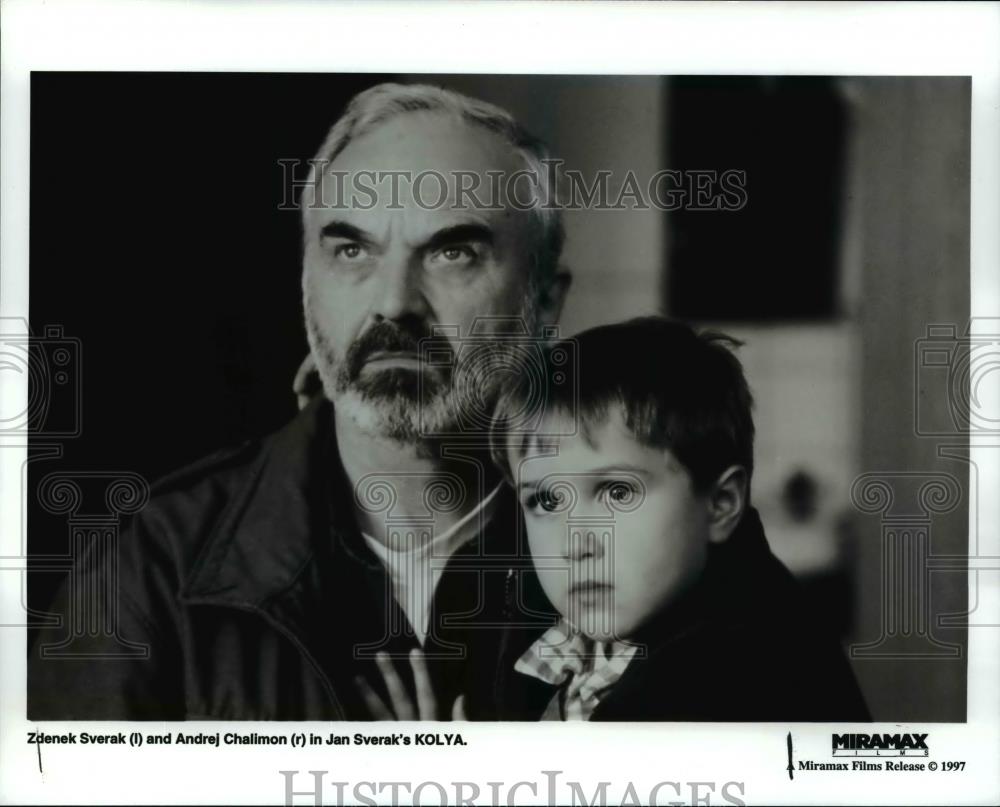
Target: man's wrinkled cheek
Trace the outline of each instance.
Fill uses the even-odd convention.
[[[314,315],[321,319],[329,318],[341,305],[344,295],[337,292],[330,281],[325,279],[322,280],[314,276],[306,281],[305,298],[312,307]]]
[[[459,325],[463,337],[468,336],[474,326],[481,333],[490,333],[495,329],[495,322],[477,322],[477,320],[516,316],[521,312],[526,289],[522,279],[494,269],[485,271],[465,284],[438,294],[430,294],[429,299],[438,316],[441,324]]]

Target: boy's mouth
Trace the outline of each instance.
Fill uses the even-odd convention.
[[[580,581],[570,586],[569,593],[571,595],[596,597],[610,592],[613,587],[609,584],[595,581]]]

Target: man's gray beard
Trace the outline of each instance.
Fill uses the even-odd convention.
[[[419,371],[401,368],[383,369],[364,377],[351,379],[343,359],[339,358],[306,308],[306,327],[309,344],[326,395],[333,403],[338,413],[350,417],[364,433],[406,445],[417,445],[450,436],[487,436],[492,422],[492,407],[504,383],[524,371],[502,336],[478,340],[456,353],[450,371],[428,368]],[[533,329],[533,317],[523,319]]]
[[[459,357],[448,373],[432,368],[418,371],[400,368],[383,369],[361,378],[349,379],[345,362],[338,358],[329,343],[307,314],[307,333],[311,350],[326,396],[333,402],[338,414],[345,415],[355,422],[364,433],[407,445],[416,445],[439,437],[469,433],[468,419],[463,414],[488,409],[495,393],[491,384],[480,377],[481,373],[470,373]]]

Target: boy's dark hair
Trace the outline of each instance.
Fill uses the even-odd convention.
[[[614,406],[619,408],[631,433],[643,444],[669,451],[686,467],[698,492],[705,492],[727,467],[741,465],[752,475],[754,427],[751,411],[754,402],[739,361],[730,349],[743,343],[718,332],[697,333],[685,324],[660,317],[645,317],[586,330],[570,340],[550,344],[543,352],[544,379],[559,372],[570,373],[569,383],[545,386],[545,401],[536,400],[539,387],[526,377],[504,390],[498,398],[491,436],[492,458],[510,479],[512,475],[508,455],[509,446],[524,454],[532,442],[545,438],[521,432],[516,423],[510,435],[511,421],[532,407],[544,406],[545,413],[560,413],[576,417],[576,426],[588,441],[594,428],[606,423]],[[577,355],[576,365],[555,367],[550,357],[562,347],[562,355]],[[567,348],[566,342],[575,343],[575,350]]]

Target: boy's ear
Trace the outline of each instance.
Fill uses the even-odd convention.
[[[728,468],[721,474],[713,485],[708,498],[708,514],[709,540],[713,543],[721,543],[727,540],[736,528],[742,518],[747,505],[748,477],[745,467],[739,465],[735,465]]]

